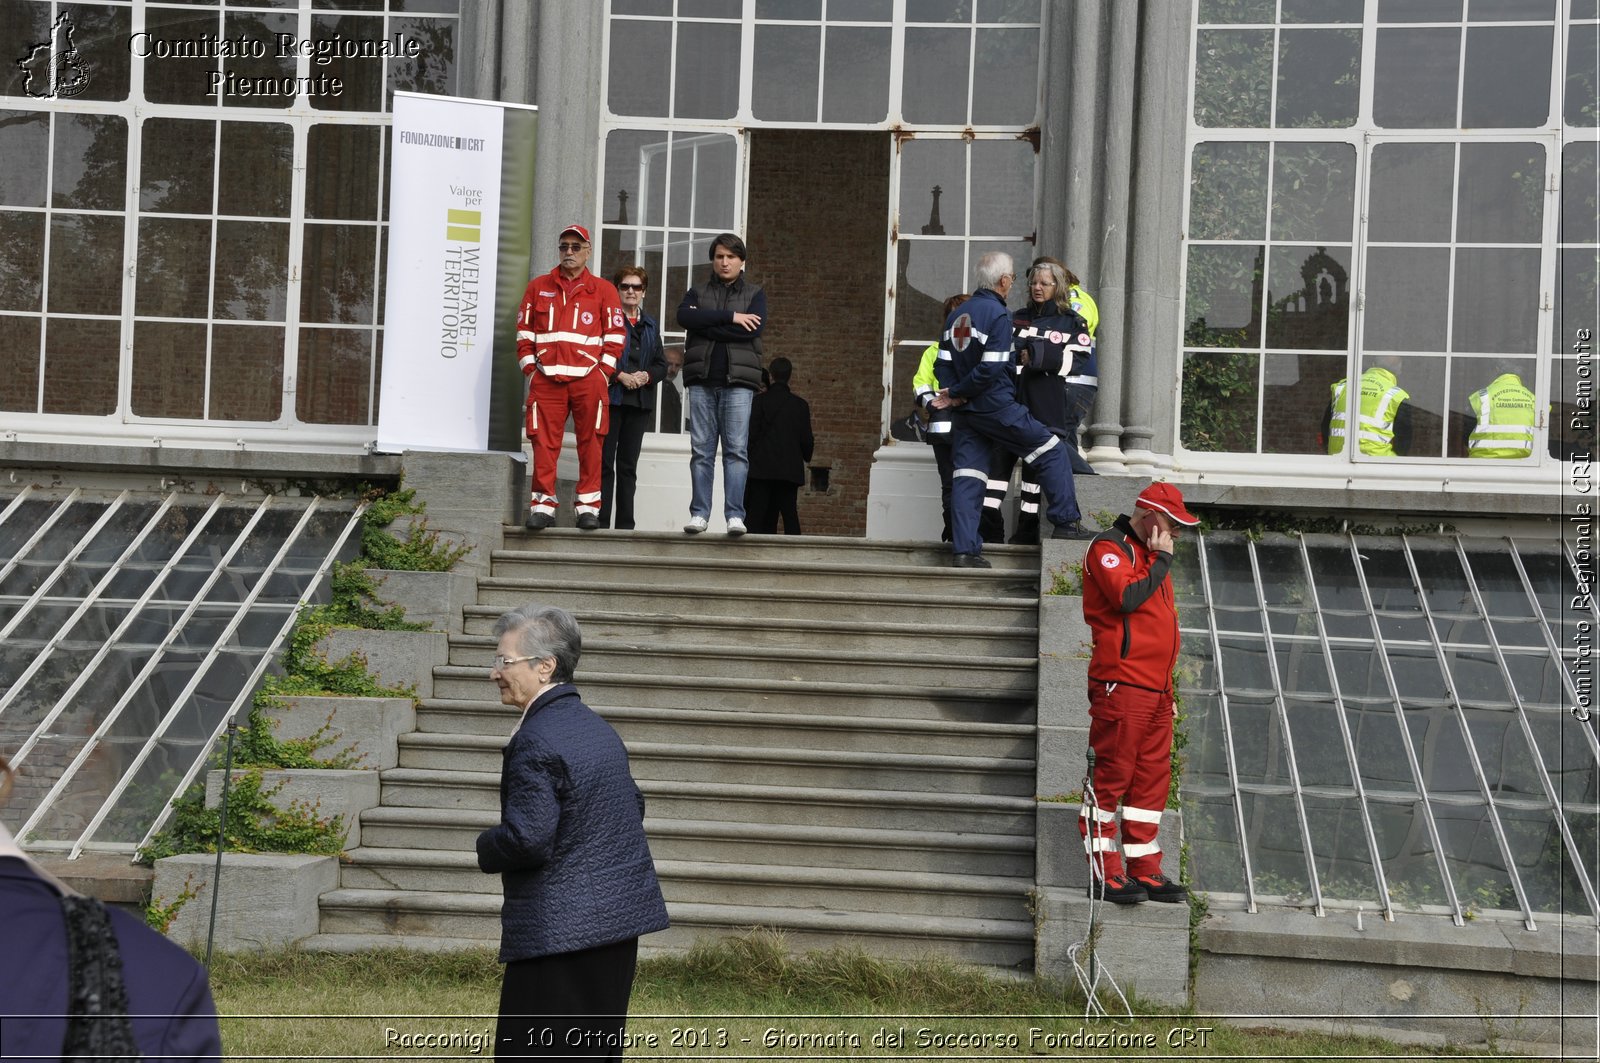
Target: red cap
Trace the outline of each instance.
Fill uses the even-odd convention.
[[[1182,495],[1178,488],[1167,482],[1154,482],[1138,495],[1136,502],[1136,506],[1149,510],[1162,512],[1177,523],[1186,526],[1196,526],[1200,520],[1186,509]]]
[[[562,230],[558,236],[558,240],[569,233],[575,233],[581,238],[584,243],[591,243],[589,231],[581,225],[574,224],[566,227]]]

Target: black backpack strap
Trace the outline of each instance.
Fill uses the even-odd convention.
[[[140,1059],[128,1014],[128,1002],[117,938],[106,907],[93,897],[65,896],[61,900],[66,929],[69,993],[67,1029],[63,1052],[65,1058],[102,1061]]]

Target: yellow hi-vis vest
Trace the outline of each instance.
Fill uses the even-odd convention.
[[[1409,394],[1399,386],[1393,373],[1386,369],[1374,367],[1361,374],[1359,449],[1362,454],[1373,456],[1397,456],[1393,446],[1395,416],[1401,403],[1409,399]],[[1347,381],[1341,380],[1332,386],[1332,413],[1329,430],[1328,454],[1338,454],[1343,451],[1348,430],[1346,421],[1347,411],[1344,398]]]
[[[1491,458],[1514,459],[1530,457],[1533,449],[1533,429],[1536,417],[1536,400],[1534,394],[1523,386],[1517,373],[1504,373],[1485,388],[1473,393],[1468,401],[1477,423],[1468,440],[1468,456],[1474,458]]]

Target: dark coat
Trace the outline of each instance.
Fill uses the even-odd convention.
[[[7,1057],[58,1057],[62,1051],[68,1006],[67,941],[59,893],[17,857],[0,857],[0,922],[5,926],[6,962],[0,963],[0,1046]],[[120,951],[134,1042],[145,1057],[179,1060],[220,1059],[222,1050],[217,1019],[204,968],[183,949],[127,913],[113,908],[110,915]],[[7,1015],[28,1014],[38,1018],[11,1019]]]
[[[748,446],[749,478],[768,479],[803,485],[806,481],[806,465],[813,455],[814,441],[809,405],[805,400],[793,394],[786,384],[774,383],[766,391],[757,395],[752,402]]]
[[[576,951],[615,943],[668,927],[667,914],[643,827],[644,799],[630,773],[626,750],[613,728],[583,703],[572,684],[560,684],[538,696],[504,749],[501,785],[502,822],[477,837],[479,868],[503,876],[501,962],[507,962]]]
[[[650,383],[641,388],[630,390],[614,380],[610,386],[609,404],[613,406],[627,406],[652,411],[656,403],[657,385],[667,378],[669,368],[665,358],[658,322],[646,312],[641,311],[639,321],[633,322],[623,315],[626,332],[622,354],[619,359],[618,373],[644,371],[650,374]]]
[[[732,282],[724,283],[713,275],[703,284],[686,292],[677,311],[677,324],[686,331],[683,372],[685,385],[738,386],[757,391],[761,384],[762,352],[761,338],[767,319],[767,304],[764,290],[746,279],[742,271]],[[752,332],[734,323],[734,313],[747,312],[761,317],[761,323]]]

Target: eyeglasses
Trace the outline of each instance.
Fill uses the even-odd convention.
[[[640,283],[630,283],[626,282],[618,285],[619,291],[645,291],[645,285]]]
[[[577,251],[582,249],[587,245],[577,242],[559,242],[558,249],[564,252],[571,251]]]
[[[493,660],[493,669],[499,671],[503,671],[512,664],[519,663],[526,661],[543,659],[535,655],[508,658],[502,655],[497,655]]]

